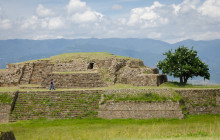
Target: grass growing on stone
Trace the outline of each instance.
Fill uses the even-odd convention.
[[[211,88],[216,89],[220,89],[220,85],[196,85],[188,84],[184,86],[180,85],[180,83],[176,82],[168,82],[164,83],[158,87],[174,88],[188,88],[186,89],[191,88],[196,88],[201,89],[199,88],[203,89],[208,88],[206,89]]]
[[[13,99],[13,97],[6,93],[2,93],[1,95],[0,93],[0,103],[11,103]]]
[[[50,57],[49,60],[51,60],[53,62],[59,61],[63,62],[67,62],[75,59],[80,59],[82,58],[88,60],[98,59],[99,60],[103,60],[111,58],[125,59],[140,60],[138,59],[127,57],[114,55],[106,52],[95,52],[85,53],[81,52],[83,53],[67,53],[55,56]]]
[[[0,87],[0,92],[14,92],[19,90],[19,87]]]
[[[40,120],[20,121],[15,123],[0,124],[0,131],[13,131],[17,140],[36,140],[40,139],[45,140],[134,140],[157,139],[167,139],[171,140],[180,139],[191,139],[202,140],[211,139],[216,140],[220,139],[220,115],[196,115],[192,116],[189,116],[182,120],[174,119],[149,119],[145,120],[123,119],[103,120],[105,119],[76,119],[54,120],[48,120],[44,119]]]
[[[136,101],[153,102],[160,102],[171,101],[176,102],[182,100],[182,98],[179,94],[175,93],[173,93],[173,96],[169,97],[164,95],[160,95],[155,93],[144,93],[128,94],[124,94],[119,93],[115,94],[104,94],[104,99],[102,103],[104,103],[109,100],[117,102],[120,101]]]
[[[141,61],[138,59],[129,57],[121,56],[114,55],[106,52],[83,52],[79,53],[67,53],[54,56],[50,57],[51,58],[37,59],[40,60],[49,60],[53,63],[54,62],[68,62],[73,60],[77,60],[81,59],[89,61],[92,60],[96,59],[97,60],[103,60],[111,58],[122,59],[127,59]],[[34,62],[38,60],[30,60],[28,61],[21,62],[19,63],[23,63]],[[19,64],[18,62],[17,64]]]
[[[108,90],[121,89],[149,89],[160,88],[155,86],[155,87],[150,86],[152,87],[148,86],[134,86],[130,84],[126,84],[116,83],[118,84],[107,86],[109,87],[101,87],[96,89],[100,89]]]

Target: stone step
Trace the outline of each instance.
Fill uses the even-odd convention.
[[[94,111],[98,109],[97,108],[100,97],[97,92],[93,94],[89,93],[80,93],[70,92],[64,93],[54,92],[56,93],[50,92],[49,94],[44,92],[32,93],[33,92],[28,92],[26,93],[19,93],[18,96],[14,109],[10,115],[10,122],[13,122],[19,120],[25,120],[37,118],[41,117],[52,118],[67,118],[82,117],[86,117],[86,115],[90,115],[90,111]],[[96,116],[96,114],[91,114],[91,115]]]

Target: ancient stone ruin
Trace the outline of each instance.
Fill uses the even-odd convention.
[[[124,119],[132,118],[137,119],[162,118],[177,118],[181,119],[188,114],[220,114],[220,89],[186,89],[154,88],[167,81],[166,75],[161,75],[157,69],[147,67],[141,60],[132,58],[117,56],[107,53],[72,53],[70,54],[64,54],[45,59],[29,61],[15,64],[8,64],[6,69],[0,71],[0,86],[18,86],[15,91],[8,91],[6,90],[0,91],[0,122],[4,123],[41,118],[56,119],[91,118],[95,117],[107,119],[113,119],[117,118]],[[124,88],[92,88],[95,87],[106,87],[117,83],[129,84],[136,86],[153,86],[155,87]],[[61,90],[49,91],[50,81],[52,78],[56,88]],[[40,88],[46,88],[41,90],[33,89],[32,90],[26,89],[24,90],[20,87],[33,88],[31,84]],[[68,90],[65,88],[71,88]]]
[[[6,69],[0,71],[0,86],[15,86],[27,84],[37,84],[48,89],[50,82],[52,78],[57,89],[58,88],[81,88],[102,87],[115,84],[116,83],[130,84],[136,86],[158,86],[162,83],[168,81],[166,75],[159,74],[158,69],[154,68],[150,68],[144,65],[143,61],[137,59],[126,57],[117,56],[107,53],[72,53],[68,54],[64,54],[45,59],[29,61],[20,63],[8,64]]]

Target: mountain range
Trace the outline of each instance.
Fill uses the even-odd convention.
[[[190,48],[194,45],[194,50],[198,51],[198,55],[202,61],[209,65],[211,77],[210,81],[205,81],[208,83],[216,83],[220,84],[220,47],[220,39],[215,40],[203,41],[186,40],[172,44],[163,41],[151,39],[142,39],[128,38],[124,39],[116,38],[101,39],[91,38],[89,39],[63,39],[41,40],[12,39],[10,40],[0,40],[0,67],[1,69],[5,68],[7,63],[13,63],[25,61],[29,60],[45,58],[56,55],[64,53],[85,52],[108,52],[113,54],[131,57],[138,58],[144,61],[145,65],[151,67],[155,67],[159,60],[161,60],[166,57],[163,54],[172,48],[173,50],[182,45],[186,46]],[[204,82],[201,78],[197,78],[193,82],[198,84]],[[168,79],[176,80],[170,77]]]

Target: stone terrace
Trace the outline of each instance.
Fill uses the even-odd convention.
[[[29,61],[20,63],[12,64],[8,64],[6,70],[0,72],[0,86],[15,86],[25,84],[37,84],[41,85],[47,89],[50,85],[50,80],[54,78],[54,83],[57,88],[70,88],[81,87],[85,88],[92,87],[101,87],[111,85],[118,83],[131,84],[137,86],[158,86],[162,83],[168,81],[166,75],[161,75],[158,70],[154,68],[150,68],[144,65],[143,61],[133,58],[118,56],[113,55],[108,53],[72,53],[68,54],[64,54],[56,56],[46,59]]]

